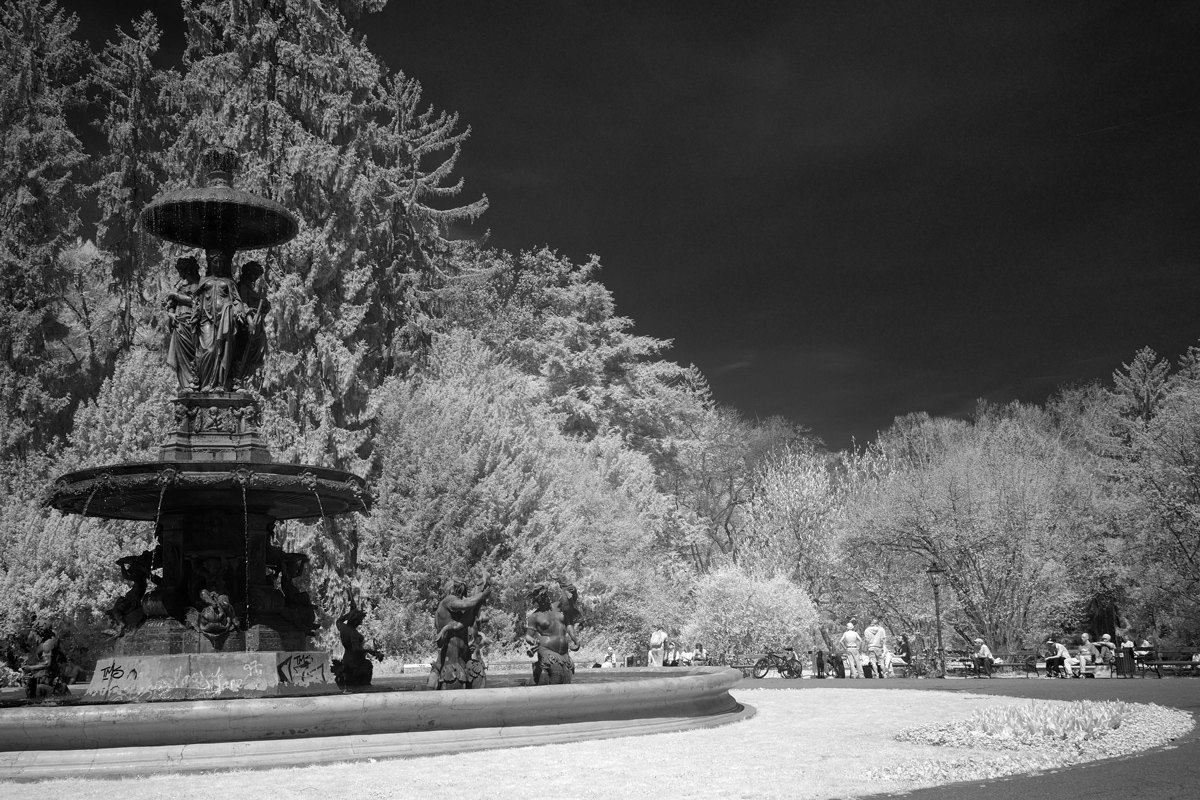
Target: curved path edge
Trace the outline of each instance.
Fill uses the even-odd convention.
[[[932,680],[856,681],[856,688],[880,689],[903,688],[1006,696],[1013,699],[1056,700],[1120,700],[1136,703],[1154,703],[1192,713],[1198,727],[1170,743],[1135,753],[1089,761],[1046,771],[1036,771],[977,781],[963,781],[931,787],[861,796],[859,800],[903,797],[907,800],[1026,800],[1033,797],[1129,800],[1195,797],[1200,783],[1200,679],[1185,677],[1161,679],[1101,679],[1085,681],[1064,681],[1025,679],[940,681]]]
[[[530,746],[680,731],[720,726],[752,718],[757,710],[748,704],[736,704],[736,710],[700,717],[672,717],[442,730],[177,745],[10,752],[0,753],[0,779],[22,781],[73,778],[119,778],[148,774],[296,767],[337,762],[429,756],[499,748]]]

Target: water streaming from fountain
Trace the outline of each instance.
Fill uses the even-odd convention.
[[[243,507],[244,550],[245,556],[244,574],[245,580],[245,625],[244,650],[249,650],[249,644],[251,625],[251,603],[250,580],[251,567],[250,562],[250,535],[248,506],[246,498],[246,486],[243,481],[241,488]]]

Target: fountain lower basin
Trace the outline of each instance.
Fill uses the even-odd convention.
[[[741,678],[739,671],[714,666],[679,669],[606,670],[607,676],[581,672],[573,685],[501,688],[469,691],[385,691],[321,696],[8,709],[0,717],[0,779],[134,774],[182,770],[223,769],[394,757],[704,727],[732,722],[753,714],[728,693]]]

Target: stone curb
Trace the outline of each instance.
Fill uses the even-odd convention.
[[[338,762],[431,756],[500,748],[531,746],[671,732],[713,727],[752,718],[757,711],[752,705],[740,704],[734,711],[694,718],[665,718],[569,723],[553,725],[482,728],[451,731],[435,731],[186,745],[59,751],[28,751],[21,753],[0,753],[0,779],[18,781],[79,778],[115,778],[166,773],[297,767]]]

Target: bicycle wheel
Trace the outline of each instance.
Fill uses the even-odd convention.
[[[798,679],[802,677],[802,665],[797,662],[785,662],[783,669],[783,677],[791,679]]]
[[[767,658],[762,658],[753,666],[753,676],[757,679],[761,679],[765,677],[767,673],[773,666],[773,662]]]

